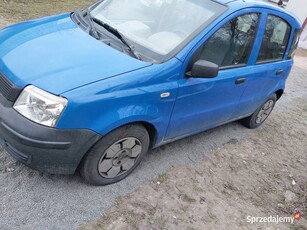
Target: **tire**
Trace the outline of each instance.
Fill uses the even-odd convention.
[[[137,167],[147,152],[149,147],[149,135],[145,127],[139,124],[135,124],[131,125],[127,125],[119,128],[113,131],[102,138],[94,145],[83,160],[80,166],[80,175],[90,184],[100,186],[115,183],[125,178]]]
[[[243,125],[247,127],[247,128],[254,129],[258,127],[262,124],[263,124],[266,119],[268,118],[274,107],[276,103],[277,99],[277,96],[278,95],[274,94],[268,98],[252,115],[242,120]]]

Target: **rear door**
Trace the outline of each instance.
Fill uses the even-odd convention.
[[[255,51],[251,57],[253,63],[255,63],[254,68],[254,73],[249,78],[248,84],[237,109],[233,116],[236,117],[245,116],[252,113],[271,95],[278,90],[282,90],[284,88],[286,79],[291,69],[293,62],[289,53],[290,42],[295,31],[291,26],[287,19],[288,15],[276,11],[264,10],[262,17],[260,28],[262,28],[259,32],[259,36],[257,37]]]

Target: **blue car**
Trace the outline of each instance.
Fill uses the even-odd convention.
[[[74,174],[77,169],[87,182],[94,185],[106,185],[123,179],[135,169],[149,149],[213,128],[231,121],[240,120],[249,128],[256,128],[265,121],[284,92],[286,81],[293,63],[293,56],[299,40],[300,24],[295,17],[282,9],[259,1],[221,0],[104,0],[80,11],[32,20],[7,27],[0,31],[0,140],[7,152],[21,162],[37,170],[53,174]]]

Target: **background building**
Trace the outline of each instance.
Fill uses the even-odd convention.
[[[302,30],[301,37],[299,45],[302,48],[307,49],[307,8],[307,4],[306,0],[289,0],[289,1],[285,7],[285,9],[293,13],[301,20],[303,29]]]
[[[306,49],[307,49],[307,1],[305,0],[283,0],[283,7],[290,12],[296,15],[300,20],[302,24],[302,28],[301,36],[300,40],[299,47]],[[264,0],[274,4],[278,4],[279,0]]]

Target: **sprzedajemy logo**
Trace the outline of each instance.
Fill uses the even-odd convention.
[[[257,217],[255,216],[247,216],[247,222],[252,224],[257,223],[277,223],[275,224],[284,223],[289,223],[293,224],[294,222],[294,220],[299,220],[301,217],[301,213],[299,212],[295,212],[297,213],[294,213],[293,217],[289,216],[288,217],[278,216],[280,215],[272,216],[274,215],[268,216]]]

